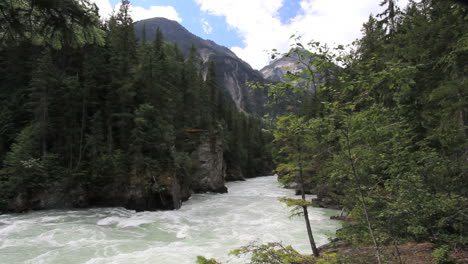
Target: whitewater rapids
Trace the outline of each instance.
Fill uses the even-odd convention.
[[[10,215],[0,215],[0,262],[4,264],[15,264],[19,263],[32,264],[107,264],[111,263],[126,264],[193,264],[198,255],[217,259],[225,263],[245,263],[246,259],[241,259],[227,255],[230,251],[253,241],[262,242],[280,242],[291,245],[302,253],[311,253],[303,218],[289,218],[289,209],[276,199],[280,197],[293,197],[293,190],[282,189],[274,176],[254,178],[244,182],[231,182],[227,184],[229,194],[194,194],[189,201],[185,202],[179,211],[137,212],[120,208],[98,208],[79,210],[52,210]],[[326,244],[340,226],[340,221],[330,220],[329,216],[339,213],[334,210],[311,208],[309,212],[313,232],[318,245]]]

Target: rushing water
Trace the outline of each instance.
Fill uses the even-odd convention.
[[[214,257],[226,263],[245,263],[245,260],[227,256],[229,251],[254,241],[263,242],[280,242],[290,244],[301,252],[308,253],[310,249],[305,230],[303,219],[299,218],[288,219],[289,209],[277,200],[278,197],[293,196],[293,191],[280,188],[274,176],[251,179],[245,182],[232,182],[227,184],[229,194],[196,194],[177,211],[136,212],[120,208],[100,208],[81,210],[49,210],[16,215],[0,215],[0,263],[4,264],[29,263],[33,264],[48,263],[61,263],[65,264],[82,263],[90,264],[127,263],[175,264],[194,263],[197,255],[202,255],[209,258]],[[336,214],[334,210],[312,208],[309,213],[315,238],[319,245],[326,243],[340,225],[338,221],[330,220],[329,216]]]

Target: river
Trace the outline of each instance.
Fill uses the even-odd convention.
[[[254,241],[265,242],[280,242],[291,245],[301,252],[309,253],[310,249],[302,217],[289,219],[289,209],[277,200],[278,197],[293,197],[293,191],[280,188],[275,176],[254,178],[244,182],[231,182],[227,184],[229,194],[195,194],[176,211],[137,212],[120,208],[98,208],[79,210],[51,210],[11,215],[0,215],[0,263],[5,264],[29,263],[34,264],[73,264],[77,263],[96,264],[120,263],[137,264],[194,264],[197,255],[216,258],[224,263],[245,263],[245,260],[228,255],[229,251]],[[331,215],[335,215],[338,211],[316,208],[309,210],[312,227],[317,245],[325,244],[339,226],[340,222],[328,219]]]

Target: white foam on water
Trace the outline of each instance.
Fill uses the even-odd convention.
[[[187,225],[184,226],[177,232],[176,237],[179,238],[185,238],[190,235],[189,234],[190,227]]]
[[[242,182],[232,182],[227,184],[229,194],[194,194],[189,201],[185,202],[179,211],[137,212],[120,208],[96,208],[84,210],[56,210],[35,212],[17,215],[0,215],[0,248],[1,264],[25,263],[108,264],[146,263],[177,264],[194,263],[198,255],[218,259],[224,263],[245,263],[246,259],[227,256],[230,251],[254,241],[261,243],[272,242],[281,242],[291,245],[305,254],[310,252],[303,218],[289,219],[289,209],[277,199],[281,197],[294,197],[293,191],[280,188],[275,177],[261,177]],[[340,227],[340,223],[328,218],[337,211],[315,208],[311,208],[309,215],[316,240],[319,245],[326,243],[335,230]]]
[[[13,232],[17,232],[19,231],[21,227],[20,228],[20,223],[16,223],[8,222],[10,223],[4,222],[5,224],[1,226],[0,227],[0,237],[5,236]]]

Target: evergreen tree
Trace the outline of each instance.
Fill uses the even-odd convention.
[[[109,30],[108,35],[108,43],[110,50],[110,60],[112,67],[112,71],[110,89],[109,99],[116,104],[108,105],[113,108],[108,110],[110,114],[108,122],[108,140],[114,140],[116,137],[119,148],[126,148],[128,145],[128,132],[130,127],[132,112],[131,106],[135,94],[132,88],[131,81],[131,70],[134,65],[136,58],[136,38],[134,32],[133,21],[130,15],[130,2],[127,0],[122,0],[120,8],[116,15],[112,16],[108,23]],[[118,130],[117,138],[113,132],[115,126]]]
[[[209,92],[210,97],[209,98],[210,103],[209,106],[209,111],[211,114],[210,126],[213,130],[216,126],[216,122],[218,118],[219,112],[219,101],[220,95],[219,97],[220,90],[217,84],[216,79],[215,65],[213,61],[210,61],[207,74],[205,84],[206,82],[207,89]]]
[[[53,90],[58,87],[58,82],[52,61],[50,53],[46,52],[43,56],[38,59],[35,69],[32,74],[32,78],[30,83],[29,94],[30,100],[28,104],[34,116],[34,123],[40,131],[41,151],[43,156],[47,155],[48,144],[47,143],[49,135],[50,126],[49,115],[49,109],[53,99],[52,94]]]
[[[142,42],[137,46],[129,0],[123,0],[119,9],[104,25],[98,22],[94,6],[85,1],[68,1],[34,1],[12,1],[0,4],[0,21],[5,21],[0,26],[6,33],[0,42],[0,176],[0,211],[19,211],[42,207],[42,199],[49,193],[64,193],[65,199],[85,205],[128,206],[110,197],[118,197],[130,191],[150,197],[142,209],[173,208],[180,206],[174,197],[173,205],[166,203],[172,188],[177,185],[189,189],[191,185],[191,174],[195,168],[189,155],[202,143],[188,135],[192,132],[208,133],[214,150],[220,141],[228,163],[251,177],[268,165],[264,158],[249,158],[267,152],[261,143],[261,121],[250,118],[222,97],[221,87],[216,83],[216,70],[213,62],[206,70],[200,62],[194,45],[185,59],[176,44],[166,42],[160,28],[156,33],[155,42],[148,43],[144,32]],[[21,24],[27,12],[46,29],[42,32],[36,30],[37,25]],[[71,197],[79,192],[80,198]],[[45,21],[46,17],[58,20]]]

